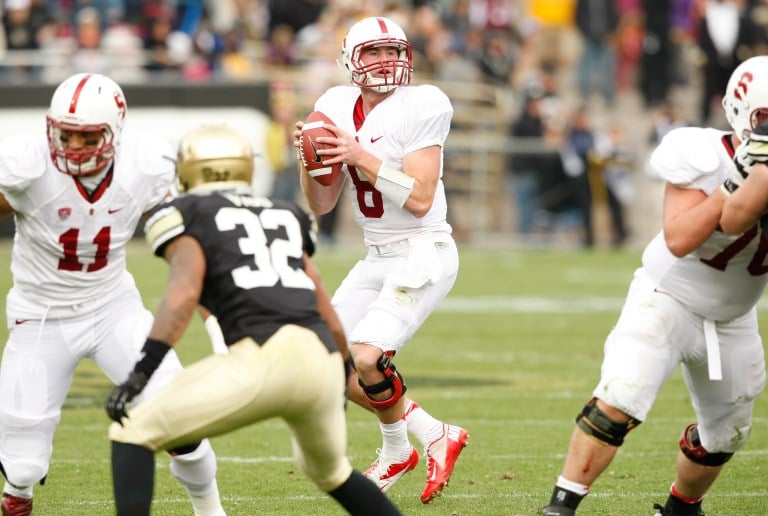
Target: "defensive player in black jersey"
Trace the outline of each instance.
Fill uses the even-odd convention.
[[[126,382],[114,388],[107,402],[107,412],[116,422],[110,428],[114,494],[118,515],[149,515],[153,490],[154,452],[171,449],[276,416],[286,421],[295,439],[296,460],[308,477],[352,514],[394,515],[400,512],[375,485],[352,467],[346,455],[345,378],[342,351],[347,352],[342,329],[310,257],[315,250],[311,219],[296,204],[256,197],[252,193],[253,157],[251,147],[241,135],[224,126],[204,126],[188,133],[181,142],[176,164],[181,195],[160,206],[148,219],[144,232],[154,253],[169,262],[170,272],[166,290],[155,314],[155,321],[143,349],[144,353]],[[217,316],[229,353],[211,355],[185,369],[171,384],[133,409],[128,404],[142,390],[167,351],[182,337],[198,305]]]

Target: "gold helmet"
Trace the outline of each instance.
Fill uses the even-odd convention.
[[[249,143],[240,133],[225,125],[205,125],[188,132],[182,139],[179,146],[176,164],[179,192],[186,192],[208,183],[241,182],[251,185],[254,168],[253,152]]]

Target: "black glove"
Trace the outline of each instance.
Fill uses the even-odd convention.
[[[170,349],[169,345],[161,341],[150,338],[147,338],[142,349],[143,356],[135,365],[127,380],[113,389],[106,403],[106,410],[110,418],[119,423],[122,418],[127,416],[126,405],[142,392],[153,373],[158,368],[164,357]]]
[[[142,392],[148,382],[149,378],[144,372],[134,370],[129,375],[127,380],[113,389],[106,403],[106,410],[110,418],[120,423],[123,417],[127,417],[126,405],[132,401],[138,394]]]

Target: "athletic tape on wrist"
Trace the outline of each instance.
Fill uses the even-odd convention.
[[[213,315],[209,315],[204,322],[204,326],[209,336],[213,350],[217,354],[226,354],[228,350],[220,325],[218,323],[218,319]]]
[[[378,171],[378,176],[374,186],[380,193],[396,203],[399,207],[403,207],[412,192],[415,183],[415,179],[394,168],[382,163]]]

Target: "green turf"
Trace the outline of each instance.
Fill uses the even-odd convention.
[[[444,495],[428,507],[418,502],[425,476],[424,461],[389,492],[391,497],[407,515],[536,515],[548,500],[553,483],[560,470],[574,418],[597,380],[604,338],[614,323],[640,253],[633,252],[489,251],[462,250],[459,280],[450,295],[398,358],[398,368],[403,371],[412,397],[435,416],[466,427],[472,436]],[[35,506],[39,515],[112,514],[107,434],[108,418],[100,407],[111,386],[91,363],[82,363],[70,393],[56,437],[48,484],[36,489]],[[342,513],[333,502],[316,490],[292,463],[287,431],[279,421],[267,421],[212,440],[219,458],[218,479],[225,506],[230,515],[309,515]],[[679,431],[693,419],[689,398],[678,372],[663,389],[646,423],[634,430],[608,470],[593,486],[592,493],[582,504],[582,515],[650,515],[653,502],[663,502],[672,479]],[[757,404],[752,438],[744,450],[734,457],[704,502],[708,515],[762,515],[768,513],[768,492],[765,481],[765,456],[768,451],[768,405],[763,397]],[[374,417],[353,405],[348,409],[349,455],[356,468],[366,469],[381,441]],[[163,290],[167,266],[138,242],[129,251],[129,265],[149,307],[153,309]],[[159,454],[154,514],[163,515],[192,514],[183,489],[169,477],[167,459]],[[335,251],[321,248],[316,259],[331,292],[360,254],[358,249]],[[202,324],[195,322],[177,349],[185,364],[208,352]],[[4,294],[11,282],[7,265],[1,265],[0,289]],[[9,244],[0,244],[0,264],[9,264]],[[6,331],[2,327],[0,341],[5,342]]]

